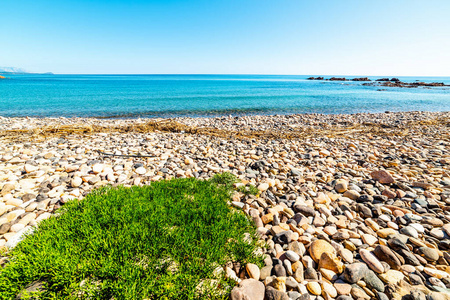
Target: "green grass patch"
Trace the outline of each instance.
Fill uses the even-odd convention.
[[[240,186],[238,189],[238,191],[246,195],[256,195],[260,192],[259,191],[254,185],[249,185],[247,186]]]
[[[231,208],[227,203],[235,177],[228,175],[222,175],[208,181],[192,179],[177,179],[152,183],[148,186],[127,188],[102,188],[91,193],[84,200],[68,202],[61,210],[61,214],[42,222],[34,234],[30,235],[8,254],[10,261],[0,272],[0,299],[12,299],[28,285],[39,280],[44,286],[44,291],[39,293],[39,299],[224,299],[229,295],[219,295],[222,289],[229,290],[233,284],[222,277],[213,275],[213,270],[231,260],[243,264],[250,262],[261,265],[262,259],[254,254],[257,244],[254,227],[244,213]],[[202,282],[204,287],[212,285],[212,289],[204,288],[201,294],[197,285]],[[249,232],[253,238],[249,243],[244,234]]]

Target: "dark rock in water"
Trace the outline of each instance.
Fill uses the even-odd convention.
[[[389,81],[394,82],[399,82],[401,81],[397,78],[391,78],[391,80]]]
[[[308,77],[307,80],[324,80],[324,77]]]
[[[331,78],[327,80],[332,81],[347,81],[347,79],[343,77],[342,78],[338,77],[331,77]]]
[[[388,78],[381,78],[374,81],[381,82],[386,82],[391,80]]]
[[[360,78],[353,78],[352,81],[372,81],[367,77],[362,77]]]

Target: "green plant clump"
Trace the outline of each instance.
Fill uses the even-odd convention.
[[[254,185],[250,185],[248,186],[240,186],[238,189],[238,191],[246,195],[256,195],[260,192],[259,191]]]
[[[216,268],[231,260],[244,264],[250,262],[261,265],[261,257],[254,255],[257,245],[254,227],[246,216],[228,205],[232,175],[223,175],[208,181],[192,179],[177,179],[152,183],[148,186],[127,188],[102,188],[91,193],[82,201],[75,200],[66,204],[58,217],[53,217],[41,223],[35,233],[26,237],[18,246],[8,253],[10,262],[0,271],[0,299],[14,299],[20,292],[22,299],[28,298],[24,288],[34,283],[43,286],[37,294],[40,299],[227,299],[232,283],[219,276],[213,275]],[[252,239],[245,238],[245,233],[252,233]]]

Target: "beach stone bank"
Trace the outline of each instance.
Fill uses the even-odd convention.
[[[408,295],[416,299],[449,299],[450,283],[450,166],[449,113],[412,113],[337,115],[254,116],[213,118],[177,118],[178,122],[191,126],[217,128],[232,132],[238,130],[288,132],[310,129],[318,131],[316,136],[303,139],[238,139],[234,137],[161,132],[93,133],[86,135],[51,136],[41,140],[13,140],[4,138],[0,146],[0,247],[14,247],[24,234],[52,215],[57,209],[72,199],[81,199],[94,188],[108,184],[129,186],[147,184],[153,181],[183,177],[210,178],[216,173],[229,172],[235,174],[240,180],[237,186],[255,186],[257,195],[236,192],[230,204],[244,211],[254,223],[259,236],[266,246],[259,249],[265,265],[237,265],[231,262],[221,267],[225,275],[238,284],[231,292],[231,299],[398,299]],[[40,128],[39,126],[67,126],[79,124],[140,124],[144,120],[47,119],[1,118],[0,130]],[[377,124],[370,132],[357,130],[366,123]],[[349,128],[337,134],[329,131],[330,127]]]

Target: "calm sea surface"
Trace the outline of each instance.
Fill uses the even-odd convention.
[[[308,81],[306,76],[215,75],[8,75],[6,80],[0,80],[0,116],[13,117],[11,116],[68,117],[76,116],[85,117],[140,117],[205,116],[266,114],[319,113],[331,114],[346,113],[397,111],[450,111],[450,87],[429,89],[423,88],[395,88],[364,86],[359,82],[342,82]],[[417,80],[428,82],[443,82],[450,85],[450,77],[400,77],[401,81],[410,82]]]

